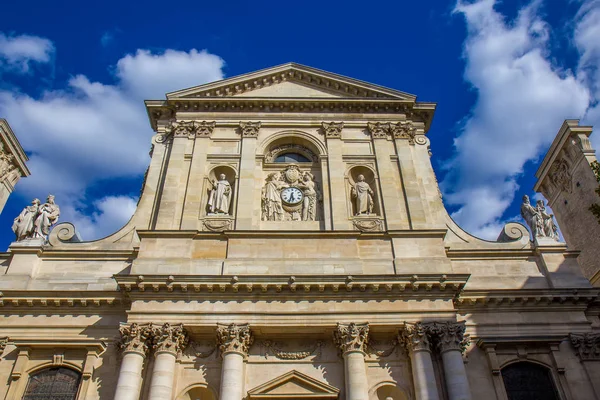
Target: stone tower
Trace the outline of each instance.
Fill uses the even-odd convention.
[[[565,120],[536,173],[537,181],[534,190],[542,194],[548,199],[548,203],[554,212],[565,240],[571,250],[577,250],[582,251],[578,259],[585,276],[589,278],[594,286],[600,286],[600,225],[597,220],[589,210],[590,205],[598,202],[599,198],[595,191],[598,183],[590,165],[596,160],[595,151],[591,146],[589,139],[593,127],[588,126],[580,126],[578,120]]]

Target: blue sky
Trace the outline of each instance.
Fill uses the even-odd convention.
[[[50,191],[62,209],[61,221],[73,221],[84,239],[96,239],[119,229],[133,212],[146,166],[152,133],[144,110],[143,99],[165,97],[163,93],[292,61],[415,94],[419,100],[439,103],[430,133],[434,166],[450,213],[467,231],[486,238],[495,238],[506,221],[518,218],[521,194],[531,194],[538,163],[565,118],[582,118],[585,123],[600,125],[600,72],[600,0],[494,1],[395,1],[385,2],[180,2],[169,4],[162,2],[10,2],[3,5],[3,21],[0,27],[0,116],[7,118],[30,157],[32,176],[21,181],[0,217],[0,250],[6,249],[14,237],[10,229],[12,220],[33,197],[45,198]],[[598,148],[600,138],[593,137],[592,143]]]

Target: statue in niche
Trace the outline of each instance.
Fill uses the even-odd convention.
[[[365,176],[361,174],[357,176],[357,181],[351,188],[351,196],[354,200],[355,208],[355,216],[364,215],[368,215],[373,213],[373,209],[374,205],[373,198],[374,193],[369,184],[365,180]]]
[[[548,238],[558,240],[558,229],[553,220],[553,215],[548,215],[542,200],[538,200],[535,207],[532,206],[530,202],[529,196],[525,195],[523,197],[523,202],[521,206],[521,215],[528,225],[532,232],[533,238]]]
[[[219,174],[219,181],[213,180],[208,202],[209,212],[213,214],[223,214],[228,215],[230,206],[231,194],[231,185],[227,180],[225,174]]]
[[[305,172],[303,176],[302,182],[298,183],[298,187],[303,190],[303,196],[304,194],[302,209],[302,221],[316,221],[317,200],[321,201],[320,195],[317,191],[316,185],[314,181],[314,175],[309,172]]]
[[[51,226],[57,222],[60,212],[59,206],[55,204],[53,195],[47,196],[47,202],[42,205],[39,199],[34,199],[31,205],[24,208],[14,221],[12,229],[16,236],[16,241],[21,241],[26,239],[41,238],[45,239],[50,231]]]
[[[35,219],[38,214],[39,209],[41,203],[39,199],[35,198],[32,202],[30,206],[26,206],[21,212],[14,220],[12,227],[12,229],[16,236],[16,241],[21,241],[25,239],[33,237],[34,225]]]
[[[267,182],[263,188],[262,193],[263,220],[272,221],[284,221],[284,213],[280,191],[289,186],[281,180],[281,175],[279,172],[275,172],[268,175]]]

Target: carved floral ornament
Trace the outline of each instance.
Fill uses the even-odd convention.
[[[407,120],[405,121],[400,121],[396,123],[369,122],[367,126],[372,137],[376,139],[385,139],[390,136],[396,139],[407,139],[410,145],[418,144],[423,145],[427,143],[426,137],[417,134],[417,129],[412,121]]]
[[[600,360],[600,333],[586,333],[582,334],[571,334],[569,335],[571,343],[577,351],[579,356],[582,361],[591,360]]]
[[[186,136],[191,138],[196,137],[210,137],[216,125],[215,121],[210,122],[204,121],[182,121],[170,120],[165,129],[165,133],[157,138],[157,142],[162,143],[172,136],[179,137]]]
[[[152,333],[152,324],[143,325],[141,326],[136,323],[133,323],[129,326],[121,326],[119,330],[120,331],[121,339],[117,346],[124,352],[137,352],[143,355],[147,353],[149,347],[148,347]]]
[[[357,351],[366,353],[369,339],[369,323],[359,324],[353,323],[345,324],[338,323],[333,335],[334,335],[334,342],[342,354],[353,351]]]
[[[409,352],[420,351],[431,351],[433,346],[441,353],[452,350],[460,351],[463,354],[470,342],[469,336],[465,332],[465,322],[447,322],[434,322],[425,324],[418,322],[413,324],[405,323],[403,328],[399,334],[398,341],[404,345]]]
[[[156,327],[152,329],[153,347],[155,353],[162,352],[169,352],[176,355],[181,353],[187,346],[189,342],[189,338],[186,331],[184,329],[182,324],[172,326],[168,323],[166,323],[161,327]]]
[[[257,137],[260,129],[261,127],[261,123],[260,121],[258,122],[240,122],[240,131],[242,135],[242,137]]]
[[[253,337],[248,324],[239,324],[232,323],[228,325],[218,324],[217,331],[217,340],[219,345],[219,349],[222,355],[229,352],[236,352],[241,354],[247,356],[249,349],[253,342]]]
[[[119,330],[120,331],[121,339],[117,346],[124,352],[136,352],[146,356],[150,347],[157,352],[161,352],[166,351],[175,354],[180,354],[187,346],[189,342],[188,336],[182,324],[171,326],[168,322],[160,327],[155,327],[152,323],[140,325],[133,322],[130,326],[121,326]]]
[[[328,123],[326,122],[322,122],[322,127],[326,138],[341,138],[341,133],[344,126],[343,122],[338,123],[332,122]]]

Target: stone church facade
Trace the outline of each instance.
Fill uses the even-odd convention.
[[[189,400],[294,399],[398,400],[537,399],[600,399],[600,327],[597,289],[581,274],[576,253],[557,240],[532,240],[524,225],[508,223],[496,243],[477,239],[456,226],[445,210],[430,159],[428,132],[435,109],[434,103],[419,102],[412,95],[296,64],[285,65],[167,94],[166,99],[145,102],[155,135],[152,139],[151,159],[136,212],[123,229],[98,241],[80,242],[71,223],[57,224],[47,238],[22,239],[0,254],[0,338],[0,396],[6,399],[161,399]]]

